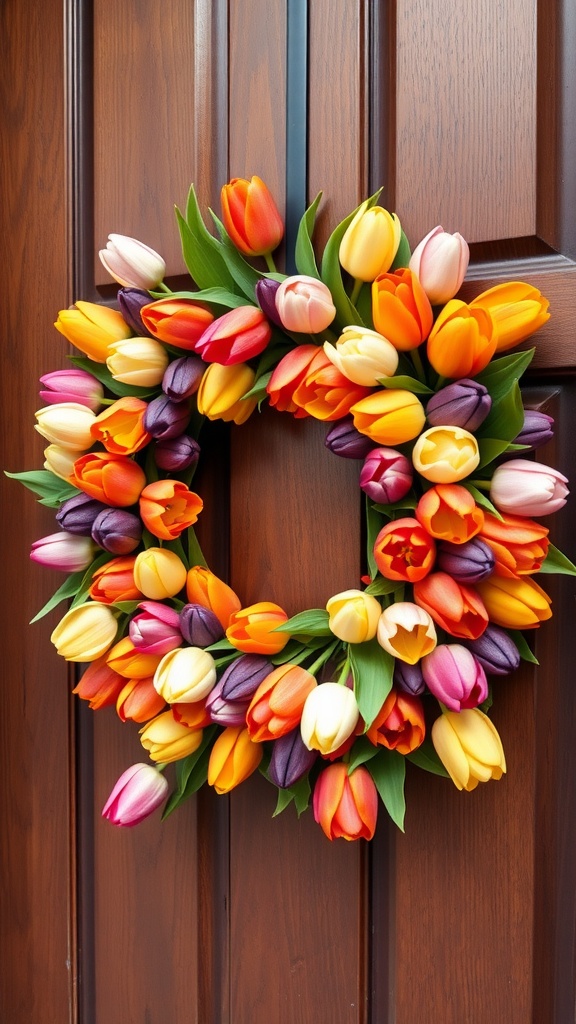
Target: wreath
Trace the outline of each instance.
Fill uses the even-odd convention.
[[[436,226],[412,251],[398,218],[378,204],[381,189],[335,226],[318,261],[312,241],[320,193],[301,218],[295,249],[296,275],[278,273],[272,255],[283,241],[284,224],[267,186],[256,177],[230,180],[221,190],[222,216],[208,230],[192,186],[185,211],[175,210],[192,290],[170,292],[161,255],[133,238],[112,233],[99,258],[119,287],[114,305],[81,301],[58,314],[55,326],[76,349],[71,367],[44,374],[35,428],[48,442],[43,470],[10,473],[56,512],[58,530],[32,545],[31,559],[67,574],[64,582],[32,622],[67,600],[71,604],[50,637],[60,656],[85,667],[73,691],[96,711],[111,705],[122,721],[133,720],[150,761],[130,766],[117,781],[101,814],[116,825],[133,826],[163,804],[163,818],[206,783],[226,794],[258,769],[278,790],[277,814],[293,802],[299,815],[312,799],[314,816],[329,839],[373,838],[380,798],[393,821],[403,829],[405,762],[448,778],[466,792],[506,771],[504,748],[488,712],[500,677],[535,659],[525,635],[551,617],[550,599],[536,578],[547,572],[576,574],[576,567],[552,544],[542,519],[566,504],[567,479],[530,456],[554,434],[551,416],[524,408],[519,382],[535,350],[512,351],[549,319],[548,302],[536,288],[521,282],[501,282],[467,303],[456,297],[468,269],[467,241]],[[250,606],[207,566],[193,529],[204,504],[192,485],[207,420],[242,424],[265,403],[286,416],[318,418],[327,424],[326,446],[337,457],[357,460],[366,507],[366,574],[319,609],[304,610],[289,618],[270,593]]]

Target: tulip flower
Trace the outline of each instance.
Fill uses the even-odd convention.
[[[109,345],[113,342],[130,337],[131,331],[119,312],[101,304],[82,301],[78,301],[74,307],[59,311],[57,320],[53,326],[71,343],[94,362],[105,364]]]
[[[150,291],[155,289],[162,283],[166,270],[166,264],[162,257],[153,249],[134,238],[120,234],[113,233],[108,236],[106,248],[99,251],[99,258],[105,269],[116,282],[122,286]]]
[[[218,577],[206,567],[197,565],[190,568],[186,578],[186,593],[188,601],[192,604],[199,604],[213,611],[221,624],[222,628],[226,629],[233,614],[241,609],[241,601],[231,587]]]
[[[139,512],[145,527],[157,538],[168,541],[176,539],[185,530],[196,522],[203,507],[203,501],[195,492],[191,492],[181,481],[165,479],[160,479],[149,484],[142,490],[139,500]]]
[[[463,639],[477,639],[484,631],[488,623],[489,614],[478,592],[488,581],[478,584],[476,588],[460,583],[444,572],[434,572],[414,584],[413,592],[415,601],[420,607],[428,612],[437,625],[452,636]]]
[[[153,337],[178,349],[193,350],[198,339],[214,319],[213,314],[205,307],[191,299],[173,297],[157,300],[142,307],[140,313],[144,326]]]
[[[123,679],[124,685],[116,700],[116,711],[120,720],[124,722],[129,720],[139,723],[146,723],[165,709],[165,700],[155,691],[151,676],[140,679]]]
[[[222,688],[222,695],[229,700],[242,700],[246,699],[250,702],[259,685],[274,669],[273,663],[263,656],[252,654],[244,654],[234,660],[221,676]]]
[[[69,369],[50,372],[39,378],[44,387],[39,393],[41,400],[49,404],[75,403],[84,405],[96,414],[101,406],[104,393],[103,385],[91,374],[81,369]]]
[[[280,281],[265,277],[262,277],[256,282],[254,290],[256,300],[260,308],[268,320],[281,328],[282,324],[276,306],[275,299],[276,293],[280,285]]]
[[[98,441],[110,452],[117,454],[130,455],[140,450],[148,444],[151,439],[144,426],[144,418],[147,408],[147,403],[135,397],[129,396],[120,398],[100,413],[95,419],[91,426],[90,431],[93,441]]]
[[[89,662],[98,658],[110,648],[115,638],[117,630],[116,618],[109,606],[96,602],[86,602],[69,610],[60,621],[53,631],[50,638],[60,656],[71,662]]]
[[[398,217],[379,206],[369,206],[366,200],[358,209],[343,235],[339,249],[339,263],[354,279],[371,283],[378,275],[388,271],[394,260],[401,238],[401,226]]]
[[[513,444],[520,444],[528,446],[532,450],[539,448],[553,438],[554,434],[553,429],[554,421],[552,417],[540,411],[525,409],[523,426],[520,432],[513,440]]]
[[[246,723],[250,737],[255,743],[274,739],[293,730],[300,721],[306,700],[311,691],[317,688],[316,678],[303,667],[287,663],[274,668],[259,685],[252,698],[246,714]]]
[[[226,230],[236,247],[243,253],[251,257],[270,254],[281,242],[284,232],[283,222],[272,195],[263,180],[255,175],[249,180],[242,178],[234,178],[221,188],[221,198],[223,221]]]
[[[492,779],[498,780],[506,770],[506,763],[501,741],[497,731],[488,717],[477,708],[456,712],[449,711],[442,714],[434,721],[431,731],[431,737],[438,756],[458,789],[469,791],[475,790],[479,782],[486,782]]]
[[[187,726],[190,729],[203,729],[211,724],[211,718],[206,708],[206,700],[204,699],[194,702],[183,702],[176,704],[172,707],[172,713],[176,721]]]
[[[430,572],[434,564],[436,549],[434,540],[416,519],[407,517],[389,522],[379,532],[373,546],[374,559],[380,573],[387,579],[414,582],[423,578]]]
[[[424,692],[425,686],[421,668],[421,663],[409,664],[399,659],[395,660],[393,675],[393,684],[395,689],[405,694],[416,696]]]
[[[456,544],[463,544],[480,532],[484,522],[484,514],[481,508],[477,506],[471,494],[462,486],[455,484],[437,484],[429,489],[420,499],[415,510],[416,518],[432,537]]]
[[[436,630],[431,615],[423,608],[411,602],[397,602],[385,608],[380,617],[377,633],[377,640],[381,647],[396,658],[413,666],[424,656],[433,650],[437,642]]]
[[[488,684],[484,669],[468,648],[460,644],[440,644],[428,655],[422,659],[422,672],[428,690],[451,711],[460,711],[464,709],[478,707],[488,696]]]
[[[472,306],[487,311],[495,324],[497,336],[497,352],[503,352],[521,343],[543,325],[549,318],[549,302],[538,289],[522,282],[506,282],[491,288],[477,296],[473,301]]]
[[[496,560],[491,547],[483,540],[479,536],[475,536],[472,540],[462,543],[441,542],[437,548],[436,568],[446,573],[461,583],[474,584],[492,574],[495,568]]]
[[[207,780],[209,785],[213,786],[218,794],[224,794],[229,792],[244,781],[258,768],[263,756],[263,744],[252,742],[246,728],[238,726],[225,728],[218,737],[212,748],[210,755]]]
[[[519,650],[509,634],[503,629],[490,622],[482,636],[475,640],[466,641],[466,645],[488,674],[500,676],[510,674],[519,666],[521,660]]]
[[[142,651],[135,647],[129,636],[124,636],[108,651],[106,659],[109,666],[121,675],[129,679],[142,679],[151,677],[160,663],[160,656]]]
[[[182,634],[188,644],[198,647],[206,647],[221,639],[224,634],[224,628],[215,613],[201,604],[188,603],[182,608],[179,617]]]
[[[367,769],[361,765],[348,774],[347,765],[342,762],[337,762],[323,769],[316,782],[313,794],[313,806],[314,818],[321,827],[328,839],[343,838],[349,841],[361,838],[369,840],[373,837],[376,826],[378,810],[378,794],[374,783]]]
[[[247,305],[231,309],[210,324],[195,345],[195,350],[205,362],[229,365],[245,362],[260,354],[267,346],[271,338],[272,330],[263,312],[255,306]]]
[[[318,756],[317,751],[308,749],[303,741],[299,727],[278,738],[273,742],[271,756],[267,771],[268,776],[275,785],[281,789],[291,788],[310,771]]]
[[[49,405],[35,412],[36,423],[35,428],[42,437],[64,449],[74,452],[83,452],[95,443],[90,431],[95,419],[95,414],[85,405],[73,402]]]
[[[398,353],[395,347],[381,335],[369,329],[355,326],[345,327],[335,345],[325,341],[323,346],[324,352],[336,368],[352,382],[367,387],[373,387],[379,384],[381,379],[393,376],[398,366]]]
[[[151,547],[139,553],[136,557],[134,568],[134,580],[143,595],[153,600],[161,601],[169,597],[173,597],[181,591],[186,582],[186,568],[180,558],[173,552],[165,548]]]
[[[210,653],[198,647],[182,647],[171,651],[163,656],[154,674],[153,684],[156,690],[167,703],[174,704],[182,702],[196,702],[206,697],[216,682],[216,669],[214,659]]]
[[[433,319],[432,307],[428,298],[416,275],[407,267],[392,273],[385,273],[377,275],[372,285],[372,315],[374,328],[392,343],[394,347],[401,351],[407,351],[418,347],[428,336],[432,327]]]
[[[360,474],[359,482],[362,490],[374,501],[380,504],[392,504],[399,501],[407,495],[411,488],[413,478],[412,467],[405,455],[391,448],[375,448],[365,458]]]
[[[92,600],[99,601],[105,604],[111,604],[123,601],[137,600],[143,595],[135,584],[133,572],[135,561],[135,556],[128,555],[115,558],[106,563],[95,571],[92,576],[92,581],[89,592]]]
[[[497,575],[516,576],[538,572],[547,555],[549,546],[548,528],[528,518],[520,516],[503,515],[501,519],[486,512],[484,519],[484,524],[480,535],[492,551],[495,559],[495,571]]]
[[[345,642],[352,643],[360,643],[372,639],[376,634],[378,622],[382,609],[378,599],[362,591],[356,589],[352,589],[332,596],[326,604],[326,609],[329,615],[329,627],[333,634]]]
[[[44,460],[43,468],[51,472],[56,476],[68,482],[73,482],[74,466],[75,462],[78,457],[78,452],[74,452],[56,445],[49,445],[44,451],[45,462]]]
[[[176,610],[160,602],[144,601],[139,604],[137,612],[132,618],[129,625],[129,636],[132,643],[138,651],[155,655],[161,657],[182,645],[182,633],[180,627],[180,616]]]
[[[244,399],[244,395],[253,387],[256,373],[245,363],[238,363],[228,366],[214,363],[209,365],[203,376],[197,395],[197,405],[199,413],[212,420],[232,421],[238,425],[245,423],[256,407],[257,397]]]
[[[346,458],[359,459],[365,459],[373,448],[373,443],[371,439],[360,433],[355,427],[351,416],[347,416],[336,422],[329,429],[325,438],[325,447],[338,456]]]
[[[289,331],[307,334],[317,334],[325,330],[332,322],[336,314],[336,309],[329,289],[321,280],[305,275],[298,275],[284,278],[275,295],[276,308],[283,327]]]
[[[409,754],[421,745],[425,736],[425,723],[423,705],[418,696],[404,692],[399,692],[393,688],[388,695],[382,707],[366,733],[368,739],[376,746],[383,746],[404,755]]]
[[[143,763],[132,765],[120,776],[102,810],[102,816],[117,826],[134,826],[146,818],[164,802],[169,788],[167,779],[153,766]]]
[[[489,314],[481,308],[453,299],[442,308],[430,333],[427,344],[427,353],[429,361],[435,371],[443,377],[454,378],[465,378],[474,376],[487,366],[497,348],[497,332]]]
[[[146,482],[146,475],[139,465],[124,455],[97,451],[87,453],[76,460],[73,467],[72,482],[77,488],[97,500],[114,507],[127,507],[135,504]]]
[[[168,473],[181,472],[196,465],[200,455],[200,447],[197,441],[185,434],[174,438],[167,438],[156,442],[154,446],[154,459],[158,468]]]
[[[169,363],[162,377],[162,390],[172,402],[179,402],[187,400],[198,390],[205,368],[203,361],[197,354],[178,358]]]
[[[142,745],[148,752],[151,760],[158,763],[171,763],[182,759],[195,751],[202,744],[203,732],[201,728],[191,728],[177,721],[170,710],[162,713],[144,725],[140,732],[140,741]]]
[[[127,324],[131,327],[135,335],[139,337],[149,335],[142,321],[140,313],[142,308],[150,303],[150,295],[147,290],[132,288],[121,288],[119,288],[116,296],[119,308],[122,315]]]
[[[568,492],[568,479],[557,470],[538,463],[522,459],[513,459],[497,467],[492,477],[490,488],[490,499],[500,512],[529,517],[549,515],[565,505]]]
[[[418,437],[412,452],[412,459],[415,469],[426,479],[434,483],[449,484],[462,480],[473,472],[478,466],[480,459],[478,444],[474,435],[458,427],[440,426],[429,428]]]
[[[64,501],[56,513],[56,519],[60,527],[68,532],[88,537],[91,535],[93,523],[100,513],[108,510],[107,506],[82,493],[80,493]]]
[[[430,426],[456,426],[473,433],[483,423],[491,409],[492,399],[486,387],[477,381],[464,378],[439,389],[429,400],[426,407],[426,416]]]
[[[290,634],[279,629],[288,619],[286,612],[274,603],[262,601],[232,613],[225,635],[233,647],[245,653],[252,653],[270,655],[280,652],[285,646],[290,638]]]
[[[108,706],[114,705],[126,682],[124,678],[108,666],[105,653],[90,663],[83,672],[77,685],[72,692],[80,698],[89,702],[89,709],[95,710]]]
[[[348,414],[351,406],[369,394],[369,389],[354,384],[335,367],[322,349],[318,348],[308,367],[305,375],[293,392],[292,402],[314,418],[326,421],[336,420]]]
[[[507,577],[494,574],[489,578],[477,584],[476,588],[491,621],[496,624],[505,628],[522,629],[537,628],[541,622],[551,618],[551,599],[532,577]]]
[[[407,391],[399,389],[384,389],[371,394],[352,405],[350,409],[355,427],[362,433],[371,438],[376,444],[393,447],[413,439],[418,436],[425,423],[425,415],[423,406],[417,396]]]
[[[359,719],[359,709],[353,690],[335,682],[326,682],[312,689],[307,696],[302,709],[300,727],[302,738],[307,748],[317,750],[323,755],[327,755],[339,749],[346,740],[353,734]]]
[[[138,547],[142,536],[142,523],[139,517],[123,509],[102,506],[102,511],[97,514],[92,525],[91,534],[93,540],[106,551],[116,555],[125,555],[130,553]]]
[[[89,538],[64,531],[60,531],[33,542],[30,553],[30,559],[44,566],[68,573],[76,572],[88,568],[94,557],[94,544]]]
[[[302,418],[308,415],[305,409],[296,405],[293,400],[293,394],[307,375],[311,362],[317,356],[319,349],[315,344],[302,344],[291,350],[282,358],[273,371],[266,388],[271,406],[280,412],[285,411],[293,414],[295,418]]]
[[[125,384],[143,387],[154,387],[161,383],[168,363],[168,354],[165,348],[161,343],[150,337],[132,337],[109,344],[106,365],[114,379]]]
[[[229,700],[222,695],[222,681],[219,679],[204,702],[211,721],[223,726],[246,726],[246,713],[250,703],[250,699]]]
[[[463,282],[469,264],[469,247],[464,238],[458,233],[451,234],[443,230],[442,226],[437,226],[430,231],[416,247],[409,261],[409,267],[418,277],[432,305],[443,305],[455,296]]]
[[[191,409],[189,403],[182,401],[174,402],[162,393],[148,403],[144,416],[144,427],[152,437],[158,440],[166,440],[178,437],[187,429],[191,416]]]

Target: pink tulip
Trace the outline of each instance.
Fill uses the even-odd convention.
[[[417,276],[432,305],[443,305],[455,296],[463,282],[469,262],[469,246],[459,233],[451,234],[445,232],[441,226],[437,226],[428,233],[415,249],[409,261],[409,267]]]
[[[500,512],[530,517],[537,517],[551,514],[564,506],[568,495],[567,478],[557,470],[541,464],[522,459],[513,459],[498,467],[493,474],[490,491],[490,499]]]
[[[68,573],[76,572],[87,568],[93,560],[95,547],[91,538],[62,531],[60,531],[35,541],[32,545],[29,557],[36,562],[47,567]]]
[[[155,654],[162,656],[182,645],[182,634],[179,627],[179,613],[161,602],[149,601],[139,603],[138,612],[129,623],[129,636],[135,648],[141,653]]]
[[[276,307],[283,326],[286,330],[302,333],[316,334],[326,329],[332,322],[337,313],[328,287],[322,282],[312,277],[301,275],[286,278],[277,290],[275,298]]]
[[[471,651],[459,644],[443,644],[437,646],[431,653],[423,658],[421,664],[424,680],[430,692],[450,710],[455,711],[476,707],[484,701],[488,694],[488,684],[484,670]]]
[[[71,403],[83,404],[96,413],[100,410],[104,391],[102,384],[91,374],[79,369],[65,369],[48,373],[39,378],[45,389],[40,391],[40,399],[48,404]]]
[[[127,769],[120,777],[116,783],[102,811],[102,816],[117,826],[134,826],[151,814],[165,799],[168,789],[168,782],[160,772],[150,764],[138,763]]]
[[[196,343],[194,349],[206,362],[228,365],[244,362],[260,354],[266,347],[271,337],[271,327],[262,311],[250,304],[232,309],[212,322],[207,328]]]
[[[120,285],[148,291],[155,289],[163,280],[166,269],[165,261],[156,251],[138,240],[121,234],[109,234],[106,249],[99,251],[99,257],[103,266],[107,271]]]

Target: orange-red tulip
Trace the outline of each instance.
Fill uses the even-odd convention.
[[[381,574],[387,579],[411,582],[424,578],[432,569],[436,554],[436,546],[432,537],[415,518],[402,518],[388,523],[382,528],[376,538],[373,550],[375,562]]]
[[[117,507],[127,507],[136,503],[146,483],[146,475],[139,465],[126,456],[107,452],[89,452],[75,461],[71,481],[80,490],[105,504]]]
[[[156,537],[163,540],[174,540],[186,529],[196,522],[203,507],[203,501],[195,492],[191,492],[180,480],[161,479],[148,484],[142,491],[139,500],[140,515],[145,527]]]
[[[370,394],[370,389],[353,383],[333,364],[321,347],[315,353],[307,368],[305,375],[293,392],[292,399],[294,405],[318,420],[335,421],[348,414],[350,407]]]
[[[222,731],[215,742],[210,755],[208,770],[208,784],[214,787],[217,793],[222,794],[227,793],[244,781],[258,768],[264,752],[262,744],[253,742],[250,738],[247,729],[241,726],[235,727],[229,726]]]
[[[165,706],[165,701],[154,688],[151,677],[140,679],[129,679],[127,682],[125,678],[120,677],[124,685],[116,700],[116,711],[122,721],[132,720],[138,723],[147,722],[161,712]]]
[[[313,809],[315,819],[330,840],[341,837],[348,841],[360,838],[371,839],[375,832],[378,810],[378,794],[374,783],[367,769],[361,765],[348,774],[348,766],[342,762],[336,762],[325,768],[320,774],[315,785],[313,797]]]
[[[125,678],[115,671],[107,664],[106,655],[103,655],[90,663],[81,676],[80,680],[72,693],[77,694],[80,698],[89,702],[89,707],[93,710],[97,710],[115,703],[126,682]]]
[[[482,635],[488,624],[489,614],[480,596],[473,587],[459,583],[445,572],[434,572],[414,584],[414,600],[431,615],[432,619],[443,629],[452,636],[467,639],[476,639]]]
[[[425,723],[423,705],[419,697],[392,689],[379,712],[367,732],[368,739],[375,745],[381,745],[405,755],[419,747],[423,742],[425,735]]]
[[[200,566],[193,566],[188,572],[186,580],[186,591],[188,602],[192,604],[199,604],[213,612],[224,629],[226,629],[233,614],[241,609],[241,601],[229,585],[220,579],[206,567]]]
[[[496,558],[495,574],[505,576],[514,576],[534,573],[538,571],[546,557],[549,545],[548,528],[530,519],[519,516],[504,515],[499,519],[491,514],[485,513],[483,526],[479,536],[488,543]]]
[[[274,603],[264,601],[252,605],[233,613],[230,618],[226,633],[227,638],[233,647],[245,653],[268,654],[277,653],[283,649],[290,638],[290,633],[281,631],[274,632],[277,628],[282,626],[288,619],[286,612]]]
[[[212,323],[214,316],[208,309],[192,299],[178,298],[174,297],[157,300],[142,307],[140,314],[146,329],[156,338],[177,348],[188,350],[194,350],[196,343],[208,326]]]
[[[161,660],[160,656],[152,654],[143,653],[136,648],[127,635],[117,642],[107,653],[106,660],[110,668],[129,679],[142,679],[152,676]]]
[[[275,739],[291,731],[299,724],[306,697],[317,685],[315,677],[302,667],[289,664],[277,666],[259,685],[251,701],[246,714],[246,723],[250,737],[255,742],[262,742]]]
[[[134,567],[136,556],[128,555],[111,559],[93,573],[89,594],[92,600],[107,604],[140,599],[143,595],[134,582]]]
[[[429,300],[416,275],[410,269],[404,268],[392,273],[378,274],[372,285],[372,312],[374,328],[394,345],[400,352],[417,348],[429,335],[433,322],[433,311]]]
[[[421,497],[415,511],[416,518],[433,537],[456,544],[463,544],[480,532],[484,521],[484,513],[476,504],[470,493],[465,487],[455,484],[436,484]]]
[[[285,411],[292,413],[295,418],[302,418],[308,415],[305,409],[296,405],[293,400],[294,392],[306,376],[312,361],[319,351],[318,346],[311,344],[297,346],[286,354],[274,369],[266,388],[271,406],[275,408],[280,412]]]
[[[246,255],[253,256],[268,254],[278,247],[284,233],[284,225],[276,204],[267,186],[258,176],[254,175],[250,180],[242,178],[234,178],[221,188],[221,199],[223,222],[227,232],[237,248]]]
[[[492,318],[484,309],[467,304],[459,300],[452,299],[441,310],[428,338],[427,353],[431,365],[439,375],[449,378],[471,378],[484,369],[496,351],[498,335]]]
[[[120,398],[97,416],[91,427],[91,435],[93,440],[101,442],[108,452],[125,455],[129,455],[138,451],[149,443],[151,437],[144,427],[144,417],[147,407],[147,403],[135,397],[128,396]]]
[[[195,350],[205,362],[231,365],[249,360],[260,354],[267,346],[272,334],[270,325],[263,312],[255,306],[247,305],[232,309],[215,320],[204,332],[196,344]]]

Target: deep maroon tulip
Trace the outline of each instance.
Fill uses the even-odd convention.
[[[495,566],[495,556],[488,544],[479,537],[475,537],[462,544],[456,544],[449,542],[441,542],[437,547],[436,567],[462,583],[476,583],[492,574]]]
[[[516,645],[508,633],[500,627],[490,623],[481,637],[476,640],[462,641],[472,652],[488,674],[501,675],[507,675],[516,669],[520,663],[520,654]]]
[[[206,367],[200,356],[192,355],[178,358],[169,363],[162,380],[162,390],[173,402],[180,402],[189,398],[197,391]]]
[[[486,418],[491,408],[492,400],[485,386],[471,379],[463,378],[448,385],[440,390],[429,399],[426,408],[426,415],[430,426],[441,426],[445,425],[459,427],[471,432],[477,429]]]
[[[255,288],[255,293],[256,299],[260,308],[268,320],[281,327],[283,326],[276,307],[275,300],[276,293],[280,286],[280,282],[269,278],[262,278],[257,281]]]
[[[375,447],[375,443],[365,435],[360,433],[354,426],[352,416],[337,421],[327,432],[324,445],[332,452],[342,457],[356,459],[364,459]]]
[[[234,660],[221,677],[223,696],[228,700],[242,700],[251,698],[260,684],[273,670],[274,666],[268,659],[261,655],[253,654],[246,654]]]
[[[275,740],[272,746],[272,752],[268,770],[269,777],[276,786],[283,789],[291,787],[303,777],[312,767],[318,755],[318,750],[309,750],[304,743],[299,726],[289,733]]]
[[[412,485],[412,467],[406,456],[394,449],[381,447],[374,449],[366,456],[360,474],[359,482],[362,490],[374,501],[380,504],[389,504],[402,500],[410,490]]]
[[[161,395],[149,402],[144,417],[144,428],[154,439],[161,440],[177,437],[185,432],[190,419],[190,408],[187,402],[174,402],[165,395]]]
[[[154,447],[154,458],[158,468],[171,473],[182,471],[195,465],[198,461],[200,454],[200,444],[188,435],[184,434],[177,437],[157,441]]]
[[[416,696],[424,692],[425,684],[419,661],[412,665],[398,659],[396,659],[394,668],[393,681],[394,687],[402,692]]]
[[[120,508],[111,508],[105,506],[95,519],[92,528],[91,535],[94,541],[107,552],[117,555],[125,555],[134,551],[141,541],[143,527],[140,518],[136,515]]]
[[[222,638],[224,634],[224,628],[213,611],[199,604],[187,603],[180,612],[180,629],[185,640],[193,647],[206,647]]]
[[[146,291],[133,288],[124,287],[119,289],[117,293],[117,299],[121,314],[126,322],[138,336],[152,337],[151,333],[146,329],[140,315],[140,310],[151,301],[150,294]]]
[[[91,536],[94,521],[101,512],[107,510],[109,506],[92,498],[82,492],[63,502],[55,517],[59,525],[68,532],[83,536]]]

